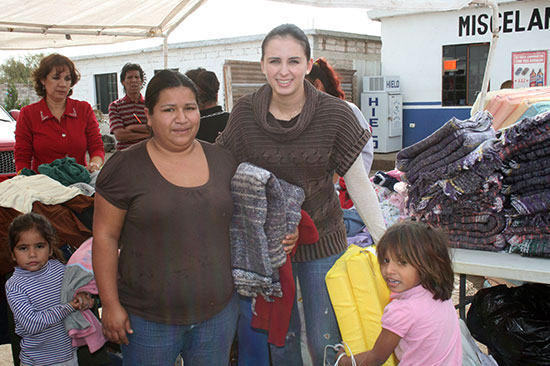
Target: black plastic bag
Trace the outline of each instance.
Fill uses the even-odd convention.
[[[467,315],[467,325],[474,338],[487,346],[491,354],[500,366],[550,366],[550,285],[538,284],[525,284],[521,286],[509,288],[504,285],[495,286],[478,291],[475,295]]]

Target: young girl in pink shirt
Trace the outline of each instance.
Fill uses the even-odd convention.
[[[448,248],[448,240],[444,233],[420,222],[407,220],[391,226],[383,236],[377,246],[377,253],[382,275],[391,291],[391,301],[385,308],[382,320],[382,330],[372,350],[354,356],[357,366],[382,365],[394,351],[400,366],[417,365],[430,366],[462,366],[462,356],[461,337],[457,314],[450,298],[454,284],[454,276]],[[351,358],[343,355],[338,365],[351,365]]]

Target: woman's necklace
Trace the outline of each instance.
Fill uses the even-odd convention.
[[[305,101],[302,101],[297,107],[292,109],[291,112],[285,111],[282,110],[279,106],[275,106],[275,111],[277,115],[278,116],[275,116],[277,119],[289,121],[296,117],[299,113],[300,114],[305,103]]]

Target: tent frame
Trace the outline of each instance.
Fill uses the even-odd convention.
[[[66,40],[72,40],[72,36],[90,36],[93,38],[97,37],[97,40],[88,41],[74,46],[112,43],[117,41],[102,39],[104,37],[124,37],[121,41],[135,40],[155,38],[162,38],[164,67],[168,68],[168,38],[173,31],[191,14],[197,9],[204,4],[207,0],[192,0],[186,1],[182,0],[163,17],[159,24],[146,26],[142,25],[113,26],[92,24],[74,25],[76,24],[50,24],[30,23],[0,20],[0,40],[3,33],[14,33],[33,34],[45,36],[52,35],[64,35]],[[59,47],[70,47],[70,45],[64,44],[59,46],[48,44],[42,48]],[[0,41],[0,49],[19,49],[12,46],[4,47]]]

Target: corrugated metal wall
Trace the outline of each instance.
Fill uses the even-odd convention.
[[[239,61],[231,60],[226,60],[223,66],[225,91],[225,105],[227,111],[231,111],[235,102],[242,96],[252,93],[266,83],[266,79],[261,70],[260,62]]]
[[[266,79],[261,70],[260,62],[239,61],[233,60],[226,60],[223,67],[225,91],[225,105],[227,111],[231,111],[235,102],[241,97],[253,92],[266,83]],[[346,99],[352,103],[354,100],[354,93],[356,89],[355,84],[356,84],[354,76],[356,70],[350,70],[336,69],[341,79],[342,88],[346,94]]]

